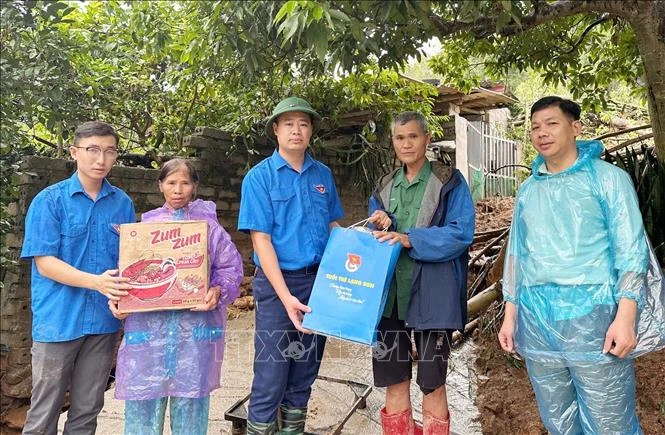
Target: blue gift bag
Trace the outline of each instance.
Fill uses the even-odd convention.
[[[401,244],[397,243],[393,245],[378,242],[371,233],[350,228],[337,228],[332,230],[319,267],[308,305],[312,311],[304,316],[303,326],[318,333],[365,344],[372,345],[376,343],[376,328],[383,312],[388,292],[401,248]]]

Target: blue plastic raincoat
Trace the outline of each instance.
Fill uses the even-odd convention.
[[[515,331],[515,348],[525,359],[542,420],[549,432],[556,435],[574,433],[641,434],[635,403],[635,377],[631,358],[665,346],[665,296],[663,276],[645,234],[635,192],[628,174],[599,158],[604,146],[599,141],[577,141],[578,159],[570,168],[557,174],[548,173],[542,155],[536,158],[533,165],[533,174],[521,187],[517,197],[508,245],[503,284],[504,299],[517,307]],[[621,298],[636,300],[638,307],[637,336],[637,348],[625,359],[602,353],[606,332],[613,321]]]
[[[579,157],[569,169],[557,174],[548,174],[543,158],[539,155],[533,163],[533,175],[521,186],[516,200],[504,272],[504,299],[517,305],[517,321],[515,335],[516,350],[527,359],[544,362],[609,362],[613,357],[602,353],[605,334],[615,317],[619,300],[625,298],[636,300],[640,309],[645,307],[646,279],[649,263],[649,251],[635,192],[628,173],[599,158],[604,146],[599,141],[577,141]],[[652,322],[647,331],[641,331],[640,336],[651,336],[651,341],[663,339],[663,323]]]

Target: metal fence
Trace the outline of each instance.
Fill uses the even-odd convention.
[[[504,133],[496,129],[486,122],[480,121],[473,121],[468,123],[467,135],[468,151],[468,161],[471,168],[472,192],[475,200],[490,196],[514,196],[518,186],[515,172],[516,166],[510,166],[518,164],[518,152],[516,142],[506,138]]]

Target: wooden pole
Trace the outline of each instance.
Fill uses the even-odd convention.
[[[498,287],[498,283],[494,283],[486,289],[481,292],[467,301],[467,308],[468,318],[474,317],[485,311],[500,295],[500,291]]]

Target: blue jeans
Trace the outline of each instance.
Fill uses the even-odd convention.
[[[253,291],[256,303],[256,321],[254,367],[254,375],[249,403],[248,420],[259,423],[269,423],[276,420],[279,406],[284,405],[290,408],[306,408],[311,394],[311,387],[317,376],[325,345],[325,336],[302,334],[295,329],[275,291],[260,268],[253,281]],[[297,297],[304,304],[308,303],[315,277],[315,274],[285,274],[284,278],[291,294]]]
[[[125,435],[161,435],[163,431],[167,401],[170,401],[170,426],[172,435],[206,435],[208,426],[209,406],[210,395],[201,398],[165,397],[152,400],[127,400],[125,404]]]
[[[528,374],[535,393],[541,418],[546,428],[552,435],[595,434],[604,434],[629,435],[642,434],[636,412],[635,374],[632,360],[615,358],[613,362],[604,364],[579,362],[563,364],[559,363],[542,363],[527,359],[526,362]]]

